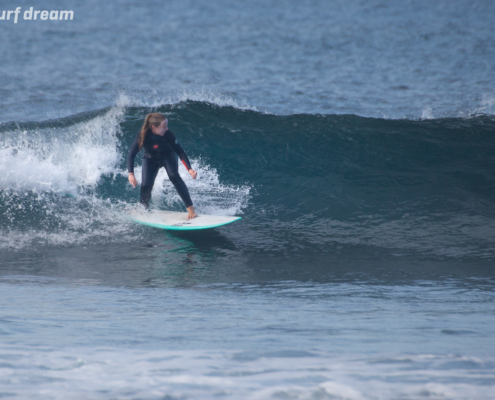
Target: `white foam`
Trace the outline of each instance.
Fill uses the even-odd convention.
[[[480,106],[476,109],[474,113],[476,114],[480,114],[495,115],[495,96],[492,94],[484,94],[482,98]]]
[[[131,228],[133,225],[126,219],[121,211],[126,205],[122,203],[112,204],[106,200],[99,199],[94,196],[81,196],[77,198],[65,198],[54,196],[49,193],[36,193],[38,199],[34,200],[26,196],[19,205],[10,203],[4,200],[9,196],[9,192],[2,192],[1,197],[7,208],[3,213],[4,221],[0,237],[0,249],[6,249],[19,250],[27,247],[51,245],[72,245],[99,244],[111,242],[126,242],[130,240],[136,240]],[[23,213],[24,209],[36,215],[34,218]],[[33,224],[26,229],[26,221]],[[33,206],[32,202],[40,203]],[[5,227],[5,221],[9,222]]]
[[[0,196],[2,200],[4,218],[0,240],[0,248],[20,248],[37,243],[57,245],[62,244],[78,244],[104,237],[121,239],[123,221],[117,222],[115,207],[96,197],[92,192],[103,175],[117,172],[116,167],[121,159],[118,149],[118,137],[121,133],[119,123],[125,112],[123,104],[110,108],[105,114],[64,128],[46,128],[28,131],[3,132],[3,145],[0,151]],[[70,193],[79,197],[70,201],[54,194]]]
[[[121,107],[113,107],[104,115],[64,128],[47,128],[34,131],[20,131],[4,132],[4,146],[0,150],[0,189],[11,189],[42,190],[62,192],[71,191],[78,186],[95,186],[102,175],[113,172],[117,163],[120,159],[117,146],[117,135],[121,133],[119,123],[124,114],[125,109]]]
[[[426,107],[423,111],[420,119],[424,119],[428,120],[429,119],[433,119],[435,118],[433,114],[432,109],[431,107]]]
[[[0,370],[0,377],[3,382],[3,390],[23,398],[34,398],[40,396],[57,399],[74,398],[147,398],[151,399],[170,398],[195,398],[208,399],[223,398],[260,400],[278,398],[303,399],[334,399],[349,400],[413,398],[458,399],[491,399],[494,390],[493,373],[480,365],[480,371],[453,367],[445,368],[445,363],[458,361],[456,356],[433,356],[426,364],[420,355],[408,357],[409,362],[403,365],[393,358],[388,358],[377,364],[367,356],[336,356],[321,354],[316,357],[289,358],[265,357],[250,361],[235,361],[233,352],[221,350],[136,350],[117,348],[71,348],[56,350],[48,348],[30,348],[26,346],[1,346],[0,353],[9,365]],[[479,378],[486,382],[480,385]]]

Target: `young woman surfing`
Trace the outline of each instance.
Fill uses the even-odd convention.
[[[130,148],[127,159],[127,167],[129,174],[128,178],[131,185],[136,188],[137,183],[134,173],[134,161],[137,154],[144,147],[144,152],[142,164],[142,180],[140,196],[141,203],[148,209],[149,202],[151,198],[151,194],[155,179],[159,170],[162,166],[166,169],[169,179],[175,187],[179,195],[185,204],[188,211],[188,220],[197,217],[187,188],[178,171],[178,165],[175,153],[180,157],[184,165],[193,179],[197,178],[197,172],[192,169],[187,156],[173,134],[168,128],[168,119],[162,113],[150,113],[146,117],[143,125]]]

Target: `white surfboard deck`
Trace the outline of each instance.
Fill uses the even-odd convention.
[[[157,228],[169,230],[196,230],[214,228],[234,222],[241,219],[241,217],[206,215],[199,214],[199,216],[189,220],[187,219],[188,213],[155,210],[147,211],[133,211],[128,214],[128,217],[133,221],[137,223]]]

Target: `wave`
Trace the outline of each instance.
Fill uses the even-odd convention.
[[[36,240],[41,244],[82,243],[123,240],[143,234],[142,228],[131,227],[122,217],[124,209],[136,203],[139,194],[126,183],[125,159],[128,148],[147,113],[155,110],[167,114],[170,124],[199,172],[200,179],[194,181],[180,168],[198,211],[205,213],[245,214],[242,230],[232,230],[230,236],[239,246],[285,250],[296,248],[309,251],[331,251],[358,246],[389,250],[398,254],[421,253],[435,256],[492,258],[495,253],[495,215],[493,204],[495,198],[494,117],[485,115],[456,118],[414,120],[387,120],[345,115],[273,115],[227,103],[221,105],[191,100],[143,106],[122,95],[114,107],[54,121],[4,124],[0,126],[2,142],[0,168],[0,208],[4,217],[1,225],[3,247],[21,247]],[[154,207],[181,210],[183,206],[163,171],[158,176],[152,199]],[[137,177],[141,159],[137,156]]]

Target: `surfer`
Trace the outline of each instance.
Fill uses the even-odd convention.
[[[197,172],[192,169],[188,158],[186,154],[172,132],[168,128],[168,120],[165,115],[158,113],[150,113],[146,117],[143,125],[136,137],[130,148],[127,159],[128,178],[131,185],[135,188],[138,183],[134,175],[134,161],[138,152],[144,147],[144,152],[142,164],[142,181],[140,195],[140,200],[147,210],[148,208],[155,179],[159,169],[163,166],[167,173],[170,180],[176,189],[179,195],[185,204],[188,211],[188,220],[197,217],[187,188],[178,171],[178,167],[177,158],[174,152],[180,157],[184,165],[193,179],[197,178]]]

